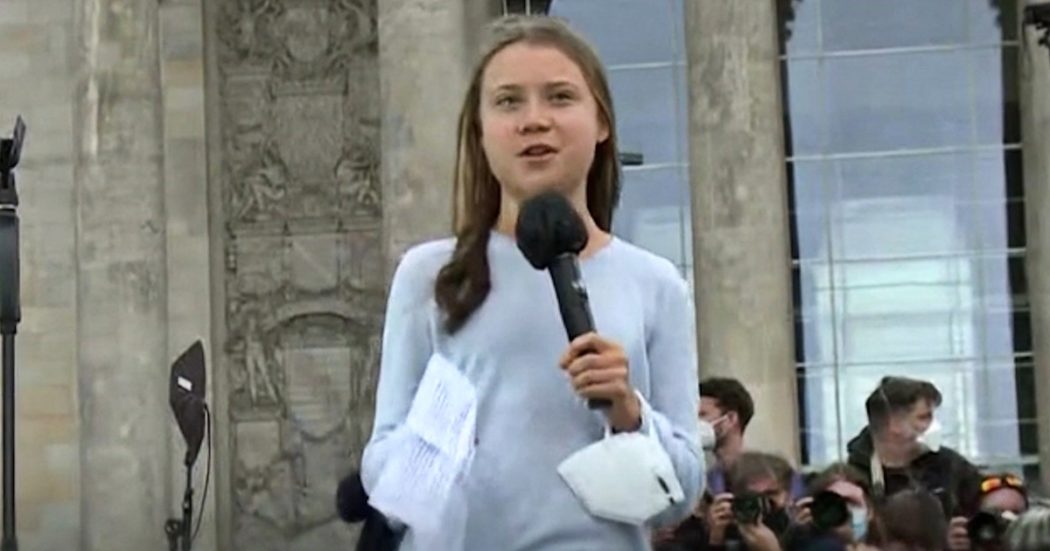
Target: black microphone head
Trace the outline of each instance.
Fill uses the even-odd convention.
[[[532,266],[539,270],[546,269],[557,256],[566,253],[578,254],[586,246],[588,239],[587,231],[583,221],[566,197],[559,193],[551,191],[539,194],[527,200],[521,205],[516,225],[516,238],[518,247]]]

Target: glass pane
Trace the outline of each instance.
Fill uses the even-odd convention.
[[[675,97],[675,86],[673,68],[663,67],[655,69],[635,69],[611,71],[609,75],[616,113],[621,151],[643,152],[645,164],[671,163],[680,161],[677,139],[679,133]]]
[[[967,6],[958,0],[825,0],[821,5],[822,29],[825,51],[832,51],[967,43]]]
[[[969,74],[970,62],[966,51],[939,51],[893,55],[834,58],[825,59],[825,95],[829,112],[828,135],[829,151],[839,153],[966,145],[973,142],[973,104]]]
[[[1016,57],[1017,53],[1014,47],[977,49],[971,51],[973,63],[973,91],[976,104],[976,139],[982,145],[1013,144],[1021,141],[1020,123],[1018,119],[1018,92],[1017,83],[1021,81],[1017,74]]]
[[[674,168],[662,169],[625,171],[623,191],[619,207],[614,218],[614,233],[624,239],[668,259],[678,266],[685,265],[683,235],[685,220],[688,216],[688,206],[685,202],[685,188],[680,171]]]
[[[586,36],[607,66],[638,63],[667,62],[672,61],[674,48],[672,26],[680,25],[681,11],[673,11],[677,7],[668,0],[603,0],[599,2],[592,0],[553,0],[549,14],[567,19],[578,30]],[[627,33],[622,29],[631,29]]]
[[[1019,79],[1016,47],[1005,48],[981,49],[972,51],[974,93],[976,104],[976,127],[978,143],[987,145],[1020,142],[1019,97]]]
[[[986,44],[1017,39],[1017,0],[969,0],[970,10],[970,32],[971,42],[977,44]]]
[[[793,220],[793,246],[797,247],[793,252],[793,258],[806,260],[827,258],[829,247],[827,242],[828,232],[827,219],[828,197],[821,174],[824,163],[803,161],[791,163],[788,168],[791,182],[791,200],[794,213]]]
[[[832,169],[827,176],[836,191],[836,202],[830,207],[832,255],[840,259],[913,256],[935,254],[954,254],[968,249],[967,233],[970,229],[958,205],[968,196],[970,185],[969,164],[966,156],[954,154],[868,158],[831,162]]]
[[[781,33],[781,40],[787,39],[786,52],[787,56],[818,52],[819,48],[820,31],[819,26],[820,5],[824,0],[807,0],[802,2],[792,1],[780,1],[776,3],[780,9]],[[783,46],[781,52],[785,53]]]
[[[824,151],[824,124],[825,116],[821,70],[822,63],[818,60],[790,60],[784,64],[783,78],[785,79],[785,104],[787,108],[788,137],[787,152],[789,156],[817,154]]]
[[[992,311],[1009,311],[1014,308],[1027,307],[1024,255],[993,254],[980,257],[979,261],[980,277],[983,283],[981,287],[981,303],[985,309]]]
[[[1017,150],[996,150],[992,151],[980,151],[972,154],[974,166],[973,171],[975,182],[975,199],[984,202],[995,202],[1002,203],[1009,199],[1023,199],[1021,152]]]

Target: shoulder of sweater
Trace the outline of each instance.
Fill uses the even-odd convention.
[[[644,287],[652,290],[655,296],[675,297],[689,295],[688,283],[671,261],[663,257],[639,247],[628,241],[617,237],[613,244],[616,248],[614,262],[616,271],[644,285]]]
[[[397,271],[430,280],[451,257],[455,246],[455,240],[450,238],[429,241],[412,246],[402,255],[398,265]]]
[[[671,261],[618,237],[613,245],[617,245],[617,269],[629,273],[634,277],[660,287],[671,286],[685,290],[686,282],[679,270]]]

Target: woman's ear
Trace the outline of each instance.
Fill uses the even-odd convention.
[[[609,126],[603,118],[599,116],[598,125],[599,123],[599,128],[597,144],[601,144],[608,140],[610,132],[609,131]]]

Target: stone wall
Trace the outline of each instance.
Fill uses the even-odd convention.
[[[339,478],[355,464],[370,432],[385,281],[381,237],[382,196],[379,179],[379,74],[375,0],[271,1],[245,2],[217,0],[207,2],[210,124],[212,248],[223,251],[221,261],[211,265],[216,313],[213,333],[222,413],[217,419],[222,442],[219,496],[220,516],[230,521],[221,534],[229,549],[276,550],[347,548],[353,533],[335,518],[334,494]]]

